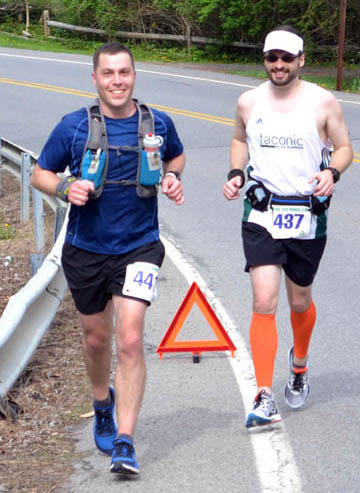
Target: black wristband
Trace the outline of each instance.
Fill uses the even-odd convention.
[[[336,183],[340,180],[340,173],[336,168],[332,167],[328,167],[324,169],[326,170],[330,170],[332,174],[333,178],[333,182]]]
[[[233,178],[237,176],[240,176],[242,180],[240,187],[241,188],[244,186],[245,182],[245,175],[243,170],[241,169],[233,169],[231,170],[230,170],[227,176],[228,181]]]

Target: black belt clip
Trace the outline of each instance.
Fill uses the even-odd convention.
[[[319,215],[325,211],[329,208],[332,196],[323,197],[319,197],[312,195],[311,198],[311,205],[312,213],[316,215]]]
[[[254,209],[261,211],[267,210],[271,197],[271,193],[260,183],[256,181],[251,179],[247,184],[246,195],[250,203]]]

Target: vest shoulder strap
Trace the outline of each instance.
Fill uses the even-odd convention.
[[[96,99],[87,106],[88,120],[88,136],[86,148],[96,151],[99,147],[100,148],[107,151],[107,142],[106,127],[104,117],[98,99]]]
[[[138,157],[137,178],[137,182],[136,187],[137,195],[141,198],[148,198],[156,195],[158,190],[158,185],[149,186],[145,186],[140,184],[140,176],[141,164],[143,145],[143,140],[146,134],[149,133],[155,134],[155,125],[154,118],[153,114],[151,110],[146,104],[134,99],[136,105],[138,110],[139,119],[138,124]]]
[[[105,157],[105,163],[99,176],[96,175],[95,190],[91,194],[91,198],[98,198],[102,193],[108,168],[108,152],[106,128],[105,121],[98,99],[95,99],[86,107],[88,120],[88,134],[86,143],[83,152],[79,172],[79,177],[86,176],[88,178],[86,171],[85,171],[91,160],[91,156],[95,155],[99,148],[102,152]]]
[[[115,146],[109,146],[107,137],[105,119],[98,99],[96,98],[87,106],[88,122],[88,135],[86,144],[83,151],[82,162],[87,151],[96,152],[100,147],[106,154],[106,163],[103,170],[103,174],[100,186],[95,191],[95,197],[99,197],[102,192],[104,184],[109,182],[106,181],[108,167],[109,149]],[[143,139],[147,133],[154,133],[155,129],[154,117],[152,111],[146,104],[135,99],[133,99],[138,111],[138,145],[137,149],[138,155],[137,178],[134,182],[126,180],[118,181],[111,181],[111,183],[118,183],[122,185],[136,185],[136,190],[139,197],[146,198],[153,196],[157,194],[157,185],[151,186],[144,186],[139,183],[141,160],[141,152],[143,148]],[[125,149],[129,146],[123,146],[118,149]]]
[[[150,108],[144,103],[135,99],[134,101],[137,107],[139,116],[138,129],[138,135],[143,139],[147,133],[154,133],[154,117],[152,112]]]

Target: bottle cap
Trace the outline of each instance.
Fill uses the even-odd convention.
[[[163,138],[160,136],[156,136],[151,133],[147,133],[149,134],[146,134],[143,141],[144,147],[148,147],[157,149],[159,147],[163,144]]]

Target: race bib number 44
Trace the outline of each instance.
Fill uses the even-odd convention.
[[[292,238],[300,238],[306,236],[310,233],[311,219],[311,212],[309,208],[305,206],[285,206],[281,205],[279,206],[272,206],[272,223],[270,232],[273,238],[277,239]]]
[[[129,296],[147,301],[152,302],[156,296],[156,283],[159,271],[159,267],[155,264],[144,262],[136,262],[127,266],[124,286],[122,291],[124,295]]]

